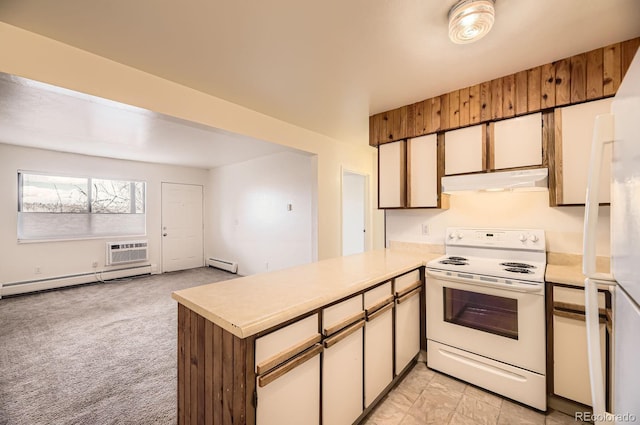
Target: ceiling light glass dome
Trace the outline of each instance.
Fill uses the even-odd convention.
[[[449,37],[454,43],[461,44],[469,43],[478,40],[487,34],[493,25],[495,13],[494,4],[494,0],[462,0],[454,5],[449,12]]]

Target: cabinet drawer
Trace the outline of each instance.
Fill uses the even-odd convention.
[[[328,336],[333,335],[348,326],[360,320],[364,319],[365,315],[363,308],[363,302],[362,297],[360,294],[359,296],[353,297],[334,305],[323,309],[323,315],[322,319],[323,323],[323,335]]]
[[[577,289],[558,286],[553,286],[553,297],[554,303],[558,303],[565,304],[569,306],[573,305],[574,306],[584,307],[585,303],[585,297],[583,289],[575,288]],[[598,292],[598,302],[599,308],[604,309],[605,307],[605,294],[602,292]]]
[[[262,374],[313,346],[321,341],[321,336],[318,330],[318,314],[314,314],[268,334],[255,340],[255,355],[256,373]]]
[[[389,281],[375,288],[364,293],[364,306],[365,310],[375,310],[375,307],[377,307],[392,301],[393,299],[391,281]]]
[[[419,268],[415,270],[410,272],[403,275],[399,276],[394,279],[394,291],[396,296],[401,296],[405,293],[420,285],[421,284],[420,277],[420,273]]]

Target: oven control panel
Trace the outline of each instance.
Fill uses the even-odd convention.
[[[510,249],[541,250],[545,250],[545,239],[544,230],[538,229],[499,229],[477,228],[466,228],[452,227],[447,229],[447,235],[444,241],[446,245],[455,246],[496,247]]]

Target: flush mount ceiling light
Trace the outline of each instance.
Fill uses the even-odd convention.
[[[478,40],[487,34],[493,25],[495,12],[494,7],[494,0],[461,0],[451,8],[448,15],[449,21],[449,37],[454,43],[461,44],[471,43]]]

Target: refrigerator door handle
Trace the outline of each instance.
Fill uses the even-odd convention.
[[[598,291],[597,285],[616,285],[609,281],[600,281],[586,277],[585,282],[585,314],[587,334],[587,345],[589,372],[591,388],[594,423],[597,425],[614,424],[610,419],[611,415],[606,411],[606,402],[604,378],[605,374],[602,367],[601,344],[606,343],[600,339],[599,320]]]
[[[587,347],[593,411],[597,425],[610,423],[606,415],[605,388],[601,359],[601,345],[599,327],[599,312],[597,288],[597,284],[616,285],[615,280],[611,274],[596,273],[596,247],[599,204],[600,175],[602,168],[604,145],[613,141],[613,114],[603,114],[596,117],[594,126],[586,194],[583,243],[583,273],[586,277],[585,282],[585,314],[587,333]]]
[[[596,249],[597,229],[599,206],[599,200],[598,200],[604,145],[613,142],[613,114],[603,114],[597,116],[595,120],[591,150],[588,179],[586,194],[584,228],[583,251],[583,274],[588,278],[596,278],[600,280],[605,280],[614,281],[612,275],[608,274],[596,273]]]

